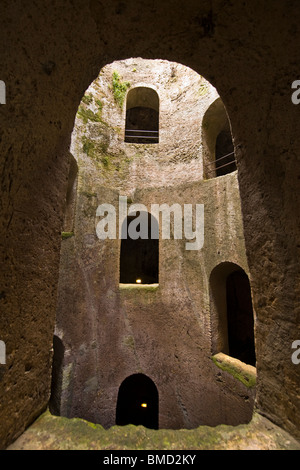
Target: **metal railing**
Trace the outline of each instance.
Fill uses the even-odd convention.
[[[234,164],[236,165],[235,153],[233,152],[230,153],[219,158],[211,162],[209,162],[208,161],[207,166],[211,165],[215,165],[215,170],[218,170],[227,166]],[[233,155],[234,157],[232,160],[224,164],[225,165],[218,166],[217,163],[218,162],[230,156]]]
[[[159,137],[159,133],[158,131],[146,130],[140,130],[126,129],[125,132],[125,142],[129,140],[127,139],[134,140],[145,140],[157,141],[152,143],[158,143]]]

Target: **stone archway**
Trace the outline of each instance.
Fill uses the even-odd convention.
[[[116,425],[123,425],[132,424],[137,426],[142,425],[151,429],[158,429],[159,425],[159,400],[158,391],[154,383],[150,378],[143,374],[135,374],[126,378],[122,383],[119,389],[116,416]]]

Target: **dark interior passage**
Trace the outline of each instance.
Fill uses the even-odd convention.
[[[228,276],[226,284],[227,306],[228,333],[229,355],[238,359],[246,363],[254,366],[256,365],[254,331],[254,321],[250,285],[248,277],[244,271],[235,271]]]
[[[134,222],[137,217],[140,217],[138,212],[136,217],[128,216],[124,222],[122,228],[122,237],[125,232],[127,234],[127,238],[122,238],[121,243],[120,264],[120,283],[134,283],[149,284],[158,283],[159,277],[159,242],[158,238],[151,238],[154,229],[158,236],[158,224],[155,218],[150,214],[143,213],[148,220],[146,234],[147,238],[142,238],[132,239],[128,234],[131,222]]]
[[[234,152],[234,148],[231,134],[230,130],[222,130],[219,134],[216,140],[216,176],[222,176],[232,172],[236,170],[236,166]]]
[[[158,429],[158,392],[153,380],[142,374],[134,374],[124,380],[119,389],[116,416],[116,424],[121,426],[131,424],[138,426],[141,425],[151,429]]]

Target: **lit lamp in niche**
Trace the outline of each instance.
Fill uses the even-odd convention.
[[[142,282],[142,280],[140,279],[136,279],[136,283],[139,284],[143,283]]]
[[[141,406],[143,408],[147,408],[148,404],[147,406],[147,403],[142,403]]]

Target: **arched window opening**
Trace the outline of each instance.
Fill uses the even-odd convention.
[[[214,101],[205,113],[202,124],[202,143],[204,170],[204,177],[208,179],[228,174],[236,170],[236,165],[234,149],[230,125],[226,110],[222,101],[219,97],[218,99]]]
[[[153,144],[159,142],[159,97],[155,90],[145,87],[137,87],[132,89],[128,93],[126,103],[125,142],[129,143],[146,144]]]
[[[143,374],[134,374],[124,380],[120,387],[118,395],[116,415],[116,424],[122,426],[130,424],[137,425],[135,426],[141,425],[150,429],[158,429],[159,425],[158,409],[159,407],[158,391],[153,381]]]
[[[211,317],[212,341],[212,352],[214,355],[221,352],[255,367],[256,363],[255,347],[254,316],[249,278],[243,269],[233,263],[226,262],[215,267],[211,274],[210,279]]]
[[[120,258],[120,283],[131,284],[153,284],[158,283],[159,277],[159,251],[158,228],[158,222],[151,214],[144,212],[137,212],[137,216],[128,216],[124,221],[122,227],[122,234]],[[132,238],[132,227],[134,227],[134,232],[140,232],[139,238]],[[143,230],[140,224],[145,224]]]

